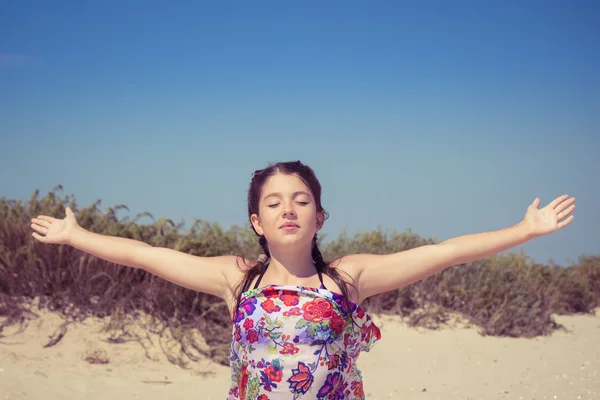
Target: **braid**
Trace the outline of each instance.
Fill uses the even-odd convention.
[[[260,236],[259,240],[259,244],[260,244],[265,255],[270,258],[270,254],[265,236]]]
[[[317,244],[317,234],[313,237],[312,254],[312,258],[317,270],[322,272],[327,266],[327,265],[324,260],[321,252]]]
[[[267,262],[270,257],[270,254],[265,236],[260,236],[259,241],[259,243],[263,251],[263,253],[259,255],[259,256],[257,260],[257,265],[260,271],[266,266]]]

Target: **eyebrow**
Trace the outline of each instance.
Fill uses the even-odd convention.
[[[283,195],[282,194],[278,192],[274,192],[269,194],[264,197],[265,200],[270,197],[283,197]],[[306,195],[310,197],[310,194],[304,191],[297,191],[293,193],[292,198],[294,198],[299,195]]]

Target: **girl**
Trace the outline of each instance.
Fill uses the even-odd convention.
[[[387,255],[353,254],[325,263],[317,244],[317,235],[328,215],[321,205],[321,186],[311,168],[298,161],[273,164],[253,174],[248,193],[248,216],[263,251],[255,263],[238,256],[198,257],[165,248],[157,248],[135,240],[101,235],[86,231],[78,225],[72,211],[67,206],[64,220],[42,215],[32,219],[33,237],[41,242],[66,244],[111,262],[148,271],[181,286],[220,297],[227,303],[233,323],[230,364],[233,377],[227,399],[364,399],[362,376],[355,364],[361,351],[369,351],[380,338],[380,331],[359,304],[368,297],[405,286],[451,266],[484,258],[563,228],[573,221],[574,198],[564,195],[557,198],[544,208],[538,209],[540,201],[537,197],[528,208],[522,221],[506,229],[458,237],[436,244]]]

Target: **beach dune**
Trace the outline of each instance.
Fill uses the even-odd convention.
[[[600,313],[598,309],[595,315],[555,316],[555,320],[565,327],[549,336],[530,339],[516,338],[482,337],[476,327],[456,326],[433,330],[410,328],[397,317],[374,316],[382,331],[382,340],[371,351],[360,356],[359,366],[363,373],[367,399],[442,400],[535,399],[600,400]],[[113,344],[107,342],[106,321],[93,318],[63,327],[64,321],[56,314],[39,310],[39,316],[21,330],[18,325],[5,328],[0,339],[0,400],[35,399],[53,400],[66,399],[109,400],[130,399],[225,399],[229,384],[229,368],[204,358],[197,362],[189,362],[184,369],[168,361],[167,355],[178,356],[178,347],[174,342],[150,336],[146,343],[132,342]],[[64,333],[64,337],[54,346],[44,347],[49,341]]]

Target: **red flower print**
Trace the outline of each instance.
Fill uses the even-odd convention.
[[[239,377],[238,378],[238,386],[240,389],[240,398],[245,400],[246,396],[246,390],[248,382],[247,366],[245,365],[241,368],[241,372]]]
[[[375,324],[371,324],[371,330],[373,334],[374,334],[376,339],[379,340],[381,339],[381,334],[380,330]]]
[[[258,341],[258,333],[255,329],[251,329],[247,331],[246,335],[246,339],[247,339],[249,343],[254,343]]]
[[[339,356],[340,355],[335,354],[331,355],[328,362],[327,361],[328,370],[332,370],[336,368],[337,368],[338,365],[340,360]]]
[[[358,398],[363,398],[364,396],[363,382],[361,380],[358,385],[359,386],[354,389],[354,396]]]
[[[310,388],[314,380],[312,374],[306,364],[299,361],[297,370],[292,368],[292,375],[287,381],[290,385],[291,393],[298,394],[305,394]]]
[[[357,307],[357,318],[363,318],[365,314],[363,309],[359,307],[358,309]]]
[[[345,347],[349,346],[350,342],[350,336],[347,332],[344,336],[344,345]]]
[[[282,370],[280,369],[275,368],[274,366],[270,365],[265,370],[265,372],[271,381],[276,382],[281,382],[282,378]]]
[[[258,396],[257,400],[269,400],[268,396],[264,394],[260,394],[262,395]]]
[[[298,353],[299,352],[299,348],[295,347],[292,343],[288,342],[285,342],[283,345],[284,349],[280,350],[280,354],[289,354],[293,355]]]
[[[370,328],[367,324],[363,324],[360,328],[361,340],[368,340],[368,337],[370,333]]]
[[[375,324],[371,322],[371,323],[362,325],[360,330],[361,336],[361,340],[369,342],[370,341],[372,336],[374,336],[377,340],[381,339],[381,334],[379,329]]]
[[[280,307],[275,305],[273,301],[273,300],[270,299],[265,301],[260,306],[269,314],[273,312],[280,311]]]
[[[271,287],[266,289],[263,292],[264,296],[269,299],[271,298],[275,298],[279,296],[279,292],[275,288]]]
[[[237,343],[241,338],[241,330],[239,326],[240,325],[236,325],[235,328],[234,335],[234,339]]]
[[[317,298],[313,300],[304,304],[302,308],[304,313],[303,314],[304,319],[308,320],[308,321],[317,323],[322,321],[330,317],[333,312],[333,307],[331,303],[327,300],[323,298]]]
[[[294,307],[285,312],[284,310],[283,315],[287,317],[293,316],[297,316],[302,315],[302,314],[299,307]]]
[[[299,301],[299,296],[296,292],[290,291],[283,291],[283,292],[280,296],[280,300],[287,306],[294,306],[298,305]]]
[[[252,319],[248,318],[247,318],[244,323],[243,327],[247,330],[253,328],[254,324],[254,321]]]
[[[346,325],[346,323],[338,314],[334,312],[331,317],[329,321],[329,325],[332,330],[338,335],[342,333]]]

